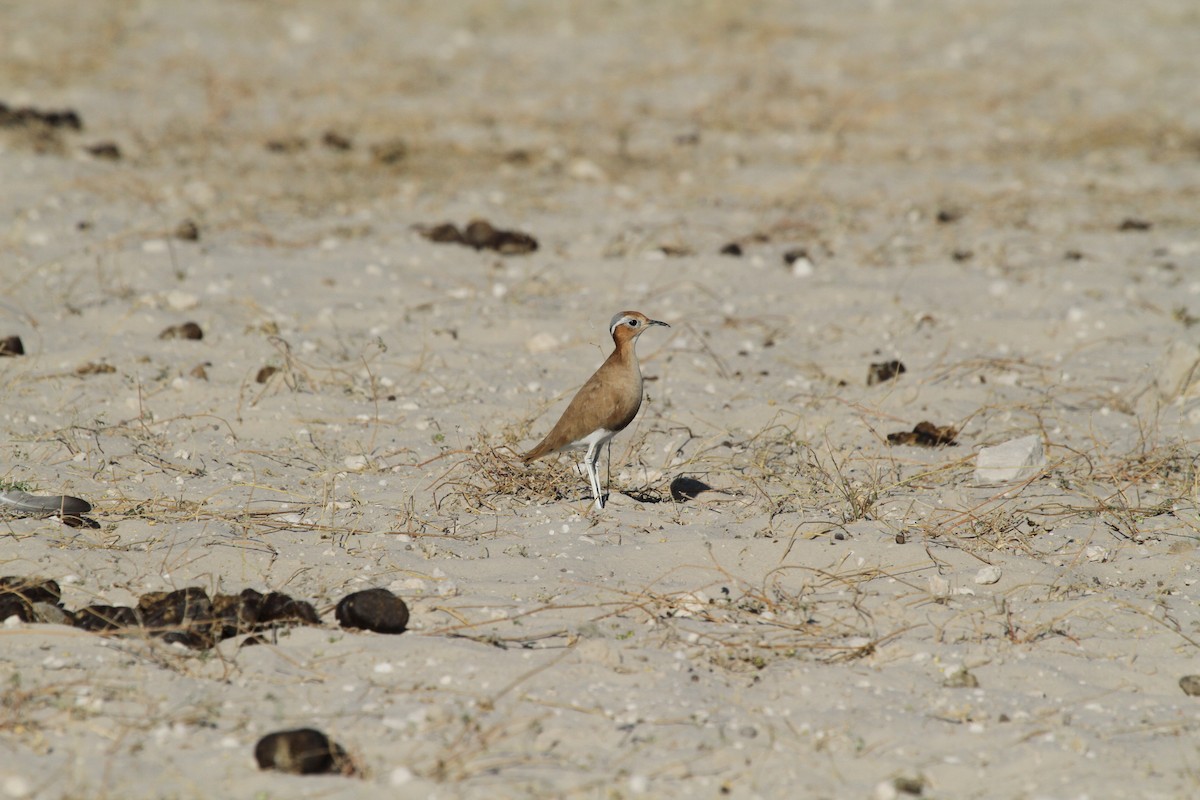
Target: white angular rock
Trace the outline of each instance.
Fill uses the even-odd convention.
[[[1002,578],[1002,572],[1000,568],[993,565],[989,565],[979,569],[974,578],[974,582],[981,585],[989,585],[997,583]]]
[[[982,448],[977,457],[974,479],[978,483],[1003,483],[1024,480],[1036,473],[1045,463],[1045,456],[1040,435],[1034,434],[991,447]]]

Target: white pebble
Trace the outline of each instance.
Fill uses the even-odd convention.
[[[169,308],[176,311],[186,311],[196,308],[199,304],[199,300],[196,295],[186,292],[178,290],[167,291],[164,299]]]
[[[3,789],[6,796],[16,798],[21,798],[29,796],[32,792],[32,787],[30,783],[26,778],[19,776],[9,776],[4,779],[3,785]]]
[[[557,337],[546,331],[541,331],[528,339],[525,344],[526,348],[529,352],[534,354],[548,352],[557,348],[559,344]]]

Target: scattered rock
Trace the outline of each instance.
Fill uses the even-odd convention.
[[[722,255],[737,257],[741,257],[744,253],[741,244],[737,242],[729,242],[722,247],[719,252]]]
[[[281,138],[268,140],[265,145],[266,149],[270,152],[280,154],[289,154],[301,151],[307,149],[308,143],[305,138],[298,136],[290,136]]]
[[[1200,675],[1184,675],[1179,681],[1179,685],[1184,693],[1190,696],[1200,696]]]
[[[540,331],[527,339],[525,343],[526,349],[531,353],[543,353],[552,351],[558,348],[560,345],[558,338],[553,334],[547,331]]]
[[[194,322],[187,322],[182,324],[170,326],[162,331],[157,338],[162,339],[178,339],[199,340],[203,339],[203,332],[200,326]]]
[[[1149,221],[1135,218],[1127,218],[1122,221],[1118,227],[1118,231],[1125,232],[1141,232],[1151,230],[1154,224]]]
[[[783,260],[785,265],[792,266],[797,260],[809,258],[809,254],[806,248],[801,247],[787,250],[783,254]]]
[[[242,634],[259,632],[299,624],[320,625],[319,617],[311,603],[273,592],[266,595],[248,588],[236,595],[217,594],[211,598],[201,587],[190,587],[167,592],[148,592],[138,599],[137,607],[92,604],[73,612],[62,609],[57,582],[33,578],[9,577],[0,579],[0,621],[15,614],[25,622],[46,622],[71,625],[82,630],[101,633],[128,633],[159,638],[169,643],[178,643],[195,650],[209,649],[220,641]]]
[[[320,619],[313,605],[307,601],[297,600],[285,594],[277,592],[271,592],[263,597],[258,619],[260,623],[279,623],[319,625]]]
[[[974,477],[975,483],[1004,483],[1024,480],[1036,474],[1045,465],[1045,457],[1041,437],[1035,434],[1006,442],[996,446],[982,448],[977,456]]]
[[[174,231],[174,237],[180,240],[187,241],[197,241],[200,237],[200,232],[196,223],[190,219],[185,219],[178,224]]]
[[[347,136],[333,130],[328,130],[323,135],[321,139],[322,145],[329,149],[341,152],[350,151],[353,146],[352,140]]]
[[[409,610],[404,601],[385,588],[372,588],[352,593],[345,597],[338,603],[335,613],[336,618],[343,628],[371,630],[379,633],[396,634],[404,632],[409,618]]]
[[[69,626],[73,626],[73,616],[57,604],[45,602],[36,602],[31,604],[32,616],[31,622],[38,624],[55,624]]]
[[[594,162],[585,158],[578,158],[571,161],[567,166],[566,171],[568,176],[577,181],[597,183],[605,183],[610,179],[604,169]]]
[[[806,248],[797,248],[786,251],[783,255],[783,259],[786,265],[790,267],[792,274],[797,277],[806,277],[812,274],[814,270],[814,264]]]
[[[955,438],[958,432],[954,426],[939,426],[927,421],[921,421],[910,431],[904,431],[887,434],[888,443],[894,445],[905,445],[929,447],[946,446],[956,446]]]
[[[465,243],[462,233],[459,230],[453,223],[443,223],[426,228],[418,228],[418,231],[426,238],[435,243],[454,243],[461,244]]]
[[[417,226],[416,230],[425,238],[438,243],[455,243],[472,247],[477,250],[490,249],[505,255],[524,254],[538,250],[539,245],[535,237],[523,232],[515,230],[496,229],[488,220],[476,219],[469,222],[463,232],[451,223],[444,223],[432,226]]]
[[[0,339],[0,357],[13,357],[26,354],[20,337],[14,335]]]
[[[897,800],[902,795],[917,797],[923,795],[927,785],[926,778],[919,776],[898,776],[890,780],[882,782],[876,785],[873,795],[873,800]]]
[[[408,153],[408,145],[402,140],[397,138],[375,144],[371,148],[371,155],[376,162],[387,165],[393,165],[399,163],[405,159]]]
[[[962,262],[970,260],[975,255],[971,249],[964,248],[954,249],[951,255],[953,260],[957,262]]]
[[[116,372],[116,368],[109,364],[103,363],[89,362],[80,366],[75,369],[75,375],[84,376],[102,374],[111,374]]]
[[[58,581],[51,581],[45,578],[28,578],[16,575],[0,577],[0,596],[9,595],[16,596],[28,603],[51,603],[58,604],[62,599],[62,590],[59,586]]]
[[[952,208],[943,208],[938,211],[935,218],[938,224],[948,224],[956,222],[963,217],[963,213],[961,210]]]
[[[207,368],[211,366],[211,362],[202,362],[194,367],[188,372],[189,376],[200,380],[208,380]]]
[[[120,160],[122,155],[119,146],[115,143],[111,141],[104,141],[85,147],[85,151],[96,158],[107,160]]]
[[[0,127],[10,128],[15,127],[41,126],[54,129],[63,128],[78,131],[82,130],[83,124],[81,117],[74,109],[68,109],[48,111],[32,107],[11,108],[7,104],[0,102]]]
[[[42,622],[39,609],[49,605],[60,609],[61,590],[56,581],[37,578],[30,578],[19,576],[0,576],[0,622],[16,615],[22,622]]]
[[[74,626],[87,631],[104,632],[125,628],[134,628],[140,626],[140,621],[135,609],[126,606],[92,605],[75,611],[73,615]]]
[[[340,772],[348,772],[349,760],[344,749],[318,730],[309,728],[273,732],[263,737],[255,745],[255,758],[261,770],[269,769],[299,775],[307,775]]]
[[[942,685],[946,688],[978,688],[980,684],[976,676],[969,672],[965,666],[960,666],[955,669],[947,673]]]
[[[907,371],[905,365],[898,360],[889,360],[891,361],[870,363],[867,380],[867,385],[870,386],[890,380]]]
[[[1103,563],[1110,559],[1110,552],[1105,546],[1092,544],[1085,548],[1084,553],[1085,558],[1090,562],[1097,563]]]
[[[269,365],[267,365],[260,368],[256,374],[255,379],[256,383],[260,384],[264,384],[274,375],[279,372],[279,368]]]

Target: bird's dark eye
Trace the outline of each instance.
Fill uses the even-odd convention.
[[[631,319],[627,322],[631,328],[635,328],[639,326],[639,321],[635,319]]]

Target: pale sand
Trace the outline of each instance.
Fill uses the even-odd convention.
[[[600,4],[494,3],[59,3],[7,3],[0,20],[0,101],[79,111],[87,128],[43,155],[21,131],[0,130],[0,336],[21,335],[28,355],[0,361],[0,478],[92,500],[99,531],[35,519],[3,519],[0,574],[56,578],[69,608],[175,587],[278,589],[318,603],[328,626],[295,630],[271,645],[198,654],[147,641],[16,623],[0,629],[0,795],[54,798],[365,797],[891,797],[899,777],[940,798],[1179,798],[1200,795],[1200,702],[1177,684],[1200,669],[1196,577],[1199,386],[1192,375],[1200,311],[1200,11],[1194,2],[781,3]],[[613,447],[615,485],[663,499],[680,476],[713,486],[692,501],[647,503],[616,492],[603,514],[591,515],[586,480],[567,467],[538,465],[519,494],[489,494],[490,447],[530,447],[608,351],[607,320],[626,307],[672,323],[639,344],[650,402]],[[265,732],[304,725],[322,729],[352,753],[364,777],[295,777],[258,771],[252,747]],[[411,631],[393,637],[338,630],[329,605],[363,586],[389,586],[411,604]],[[509,257],[425,241],[412,226],[475,217],[533,233],[541,249]],[[1042,477],[1006,490],[972,484],[976,451],[1036,432],[1050,461]],[[956,448],[888,447],[885,436],[925,420],[961,428]],[[867,365],[898,357],[908,369],[898,380],[866,387]],[[158,340],[160,330],[191,319],[203,326],[203,341]],[[402,139],[408,150],[396,165],[379,164],[370,149]],[[111,139],[122,160],[96,160],[81,149]],[[570,499],[537,498],[554,468]],[[198,243],[169,238],[186,217],[200,227]],[[303,136],[307,148],[274,154],[265,143]],[[353,141],[345,153],[320,143],[328,129]],[[786,268],[783,252],[804,247],[809,260]],[[108,363],[115,372],[76,376],[86,363]],[[974,580],[990,564],[1002,571],[996,584]],[[964,667],[979,686],[946,685]],[[264,385],[253,378],[268,363],[282,370]],[[1146,231],[1119,231],[1126,218],[1153,223]],[[744,257],[717,255],[736,238]]]

